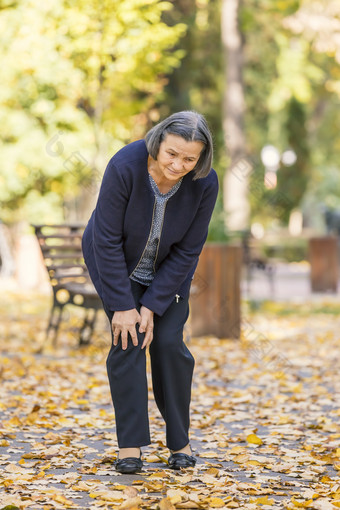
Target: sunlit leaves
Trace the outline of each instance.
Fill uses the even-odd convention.
[[[313,84],[321,83],[324,77],[324,72],[318,67],[312,64],[309,59],[309,52],[310,50],[308,42],[301,39],[292,39],[279,33],[276,38],[280,52],[276,64],[278,74],[278,78],[274,83],[270,97],[268,101],[269,108],[275,111],[284,107],[289,101],[293,97],[301,103],[306,103],[311,100]]]
[[[58,509],[69,508],[91,509],[152,510],[235,508],[254,510],[261,508],[293,509],[302,508],[328,509],[339,508],[340,488],[338,481],[340,462],[340,434],[338,400],[339,318],[319,312],[313,316],[311,303],[292,308],[290,314],[282,315],[283,304],[267,305],[261,312],[248,317],[254,328],[271,341],[272,349],[290,359],[282,375],[282,368],[266,362],[254,339],[248,338],[248,343],[210,337],[191,340],[189,346],[196,359],[196,370],[193,389],[191,441],[198,459],[197,467],[181,472],[168,470],[164,427],[150,393],[150,416],[152,445],[143,449],[144,468],[142,474],[127,480],[114,470],[117,446],[114,430],[114,416],[110,399],[105,363],[110,341],[103,315],[92,345],[79,348],[72,327],[77,324],[77,310],[63,325],[58,346],[54,349],[48,345],[39,354],[47,315],[47,296],[8,294],[0,295],[0,319],[1,348],[0,381],[2,390],[0,426],[0,508],[13,504],[21,510],[28,508]]]
[[[262,439],[255,434],[249,434],[246,439],[249,444],[253,444],[258,445],[264,444],[263,443]]]
[[[2,211],[2,219],[11,222],[24,218],[33,221],[60,221],[63,213],[62,205],[75,201],[80,192],[95,195],[99,179],[109,158],[122,143],[144,135],[149,119],[149,113],[162,91],[166,82],[164,76],[178,65],[183,53],[172,49],[186,30],[183,24],[168,26],[162,20],[162,13],[172,7],[170,3],[153,0],[118,0],[69,2],[65,0],[52,0],[43,4],[37,0],[24,0],[10,9],[5,9],[0,19],[1,65],[5,68],[0,95],[0,133],[2,161],[0,180],[0,201],[8,207]],[[58,135],[63,148],[58,154],[49,148],[50,141]],[[87,184],[92,186],[90,190],[82,188]]]

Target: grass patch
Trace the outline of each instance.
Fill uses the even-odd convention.
[[[311,314],[317,314],[319,315],[324,314],[336,316],[336,315],[340,315],[340,302],[326,302],[318,303],[308,302],[302,303],[280,302],[275,302],[268,300],[248,300],[243,302],[247,310],[252,313],[267,313],[279,316],[288,316],[290,315],[307,316]]]

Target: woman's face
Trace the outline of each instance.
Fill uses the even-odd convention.
[[[204,147],[203,143],[199,141],[187,141],[181,137],[171,134],[167,134],[165,138],[160,145],[158,156],[157,158],[158,170],[168,181],[177,181],[188,173],[193,170],[200,157],[201,152]]]

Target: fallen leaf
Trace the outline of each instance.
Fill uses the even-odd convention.
[[[95,499],[99,499],[103,501],[111,502],[120,501],[123,499],[123,495],[122,491],[112,490],[108,490],[102,491],[104,490],[97,490],[99,491],[91,492],[89,495],[90,498]]]
[[[210,497],[212,498],[208,498],[207,503],[208,501],[209,507],[214,508],[220,508],[224,507],[225,503],[223,499],[216,497]]]
[[[123,488],[123,494],[127,496],[129,498],[137,497],[138,495],[138,490],[134,487],[127,486]],[[117,489],[118,489],[117,485],[116,488]]]
[[[135,497],[130,499],[129,499],[119,506],[119,510],[125,510],[132,509],[136,507],[137,509],[142,503],[142,499],[139,497]]]
[[[176,508],[172,502],[171,502],[170,498],[166,497],[168,498],[163,498],[159,503],[159,510],[176,510]]]
[[[268,496],[264,496],[256,499],[255,501],[257,505],[267,505],[272,506],[274,503],[274,499],[269,499]]]
[[[189,500],[187,501],[186,501],[176,504],[176,508],[179,509],[194,509],[201,508],[199,504],[193,501]]]
[[[338,365],[332,361],[338,358],[340,313],[329,319],[329,310],[334,305],[327,301],[326,315],[314,314],[315,305],[311,302],[294,306],[294,315],[282,316],[278,313],[285,304],[263,304],[258,312],[247,310],[245,314],[253,329],[244,324],[242,333],[245,339],[240,342],[212,337],[190,338],[190,348],[196,360],[196,382],[192,390],[191,437],[199,452],[199,460],[194,469],[176,473],[165,466],[168,452],[165,442],[164,425],[152,396],[149,407],[154,446],[143,448],[144,469],[140,476],[125,479],[111,467],[118,450],[105,361],[107,354],[107,329],[95,334],[91,345],[80,347],[69,329],[81,322],[75,313],[62,323],[57,345],[36,354],[37,337],[43,340],[49,303],[44,295],[40,312],[30,315],[22,310],[36,307],[37,295],[10,295],[0,292],[0,332],[1,338],[0,371],[2,393],[0,435],[1,506],[12,505],[21,509],[62,510],[66,508],[104,510],[126,505],[127,510],[157,510],[160,504],[185,509],[235,508],[247,510],[271,506],[273,494],[278,497],[271,507],[277,509],[311,508],[318,510],[340,508],[340,487],[337,478],[340,463],[339,392]],[[299,317],[302,307],[306,311]]]
[[[220,473],[219,469],[212,467],[208,469],[205,473],[212,476],[218,477],[220,474]]]
[[[249,434],[246,439],[248,443],[252,444],[261,445],[263,444],[263,442],[261,438],[260,438],[255,434]]]

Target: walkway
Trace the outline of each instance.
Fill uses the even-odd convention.
[[[340,467],[340,355],[339,350],[340,300],[307,296],[306,279],[293,278],[290,285],[282,273],[285,286],[277,287],[277,302],[260,303],[259,299],[265,297],[265,283],[258,275],[249,305],[244,305],[243,340],[239,342],[208,337],[190,340],[190,347],[196,359],[196,372],[192,405],[192,444],[198,457],[197,467],[182,473],[171,472],[165,463],[168,453],[164,445],[164,428],[153,401],[150,386],[150,410],[153,444],[143,450],[144,470],[139,476],[123,476],[116,473],[112,465],[117,447],[114,432],[114,420],[105,370],[105,361],[109,340],[104,322],[91,347],[78,349],[74,329],[78,316],[71,316],[64,327],[57,347],[47,346],[41,351],[49,303],[45,295],[21,294],[9,291],[0,295],[0,372],[1,384],[0,425],[0,506],[13,505],[21,509],[46,510],[69,508],[90,509],[148,509],[173,510],[179,508],[211,509],[216,508],[268,509],[295,508],[331,509],[340,507],[339,471]],[[304,300],[304,304],[288,304],[282,300],[295,283],[294,298]]]

